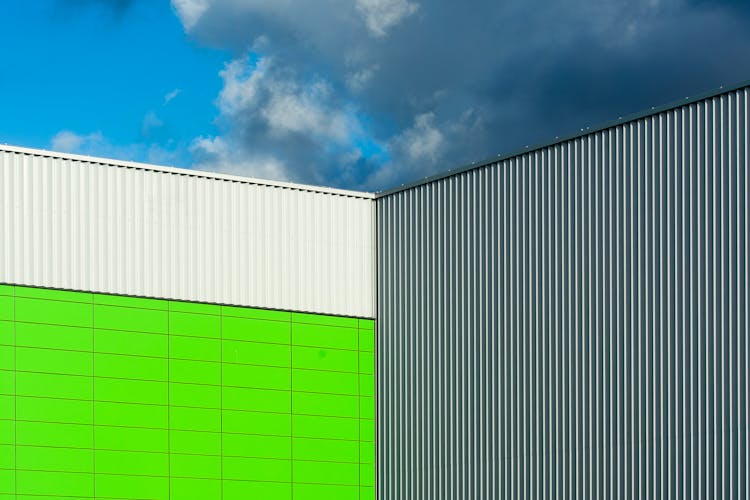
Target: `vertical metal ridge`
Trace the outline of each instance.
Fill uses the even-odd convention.
[[[748,333],[748,235],[749,91],[744,89],[693,103],[379,198],[378,210],[379,368],[380,390],[378,480],[380,499],[581,498],[745,498],[750,490]]]

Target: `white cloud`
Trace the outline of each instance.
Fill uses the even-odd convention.
[[[368,67],[362,68],[351,72],[346,75],[346,82],[348,87],[355,92],[363,90],[370,82],[373,79],[380,67],[379,65],[375,64]]]
[[[296,133],[323,136],[330,140],[343,143],[349,139],[349,132],[346,113],[341,110],[327,106],[327,101],[331,96],[330,87],[324,82],[318,81],[306,87],[292,81],[282,81],[280,82],[270,82],[271,95],[269,101],[262,114],[271,130],[282,134],[289,133]]]
[[[414,14],[419,8],[418,4],[413,3],[406,0],[356,0],[357,9],[363,17],[368,28],[371,34],[377,37],[382,37],[386,35],[388,30],[402,22],[406,18]]]
[[[165,95],[163,104],[166,105],[168,104],[180,94],[181,94],[182,90],[183,89],[177,88],[176,88]]]
[[[260,61],[254,68],[250,67],[246,59],[236,59],[228,63],[219,74],[223,81],[223,86],[218,99],[218,103],[221,113],[229,115],[238,114],[255,105],[259,90],[270,66],[271,60],[267,58]]]
[[[314,183],[329,183],[334,177],[352,185],[351,176],[356,175],[356,165],[363,161],[362,147],[373,147],[364,136],[363,127],[353,106],[336,93],[329,82],[313,75],[301,76],[291,69],[280,64],[276,58],[251,56],[228,62],[220,73],[224,85],[216,100],[219,113],[216,123],[220,130],[218,135],[197,137],[191,144],[190,151],[196,168],[247,175],[256,177]]]
[[[266,35],[276,39],[276,27],[283,25],[292,26],[297,35],[313,45],[333,47],[326,41],[345,33],[355,38],[384,38],[389,31],[417,12],[421,6],[414,0],[201,0],[171,0],[172,8],[180,20],[186,32],[194,34],[208,28],[212,32],[215,27],[204,26],[204,21],[208,19],[207,12],[211,11],[211,23],[216,21],[215,13],[229,25],[218,29],[231,36],[231,24],[241,22],[248,28],[245,33],[251,38]],[[362,31],[362,22],[368,30]]]
[[[438,158],[443,147],[445,138],[443,132],[437,127],[434,113],[429,112],[416,116],[412,127],[406,130],[395,139],[396,146],[402,148],[406,153],[409,159],[413,161],[422,161],[427,160],[434,163]]]
[[[289,181],[289,176],[285,165],[275,157],[266,155],[248,155],[233,147],[223,137],[198,137],[191,143],[190,150],[195,160],[193,167],[196,169],[273,180]]]
[[[346,145],[351,136],[359,127],[348,111],[337,103],[329,83],[321,79],[304,82],[296,78],[294,74],[278,66],[272,58],[263,58],[253,65],[246,59],[237,59],[228,64],[220,74],[225,84],[218,98],[219,108],[224,116],[255,126],[260,126],[269,133],[281,137],[291,134],[298,134]]]
[[[171,0],[171,4],[183,25],[184,28],[187,32],[195,26],[206,11],[210,4],[209,0]]]
[[[148,148],[143,159],[148,163],[158,165],[174,166],[180,163],[180,151],[176,149],[162,146],[158,144],[151,144]]]
[[[427,175],[433,169],[444,153],[448,141],[447,136],[452,142],[460,138],[457,134],[463,131],[464,126],[460,124],[444,125],[445,132],[438,126],[436,117],[433,111],[417,115],[414,119],[412,126],[395,135],[388,143],[388,150],[391,160],[371,171],[362,186],[367,189],[381,189],[385,186],[395,186],[407,170],[415,176]]]
[[[79,153],[85,150],[89,150],[93,146],[104,143],[104,138],[101,132],[95,132],[87,134],[80,134],[67,130],[63,130],[54,135],[51,140],[51,148],[55,151],[73,153]]]
[[[137,161],[153,163],[163,165],[175,165],[179,160],[180,155],[174,144],[168,144],[164,146],[157,144],[136,143],[126,144],[115,144],[99,131],[86,134],[81,134],[68,130],[63,130],[54,135],[50,141],[50,148],[55,151],[71,153],[106,158],[118,159],[126,161]]]
[[[142,124],[141,130],[141,134],[147,137],[151,135],[156,129],[161,128],[165,123],[158,117],[154,111],[149,111],[144,117]]]

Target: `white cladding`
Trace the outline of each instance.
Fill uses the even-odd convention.
[[[364,317],[374,316],[374,203],[372,194],[295,185],[39,151],[0,146],[0,282],[46,287]]]

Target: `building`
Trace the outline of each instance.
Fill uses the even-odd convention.
[[[307,499],[664,498],[748,498],[750,478],[748,419],[748,185],[750,85],[744,84],[626,119],[589,132],[376,194],[279,183],[2,146],[0,150],[0,477],[0,498],[282,498]]]
[[[0,283],[0,447],[0,498],[150,498],[374,498],[374,195],[267,182],[4,147],[0,153]]]

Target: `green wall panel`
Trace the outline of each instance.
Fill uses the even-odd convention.
[[[93,344],[93,336],[90,328],[70,326],[52,325],[36,323],[25,323],[19,322],[15,324],[15,346],[20,347],[31,347],[77,351],[82,352],[91,352]],[[14,335],[11,329],[10,335]]]
[[[0,285],[0,500],[116,498],[185,499],[374,499],[374,321],[362,319]]]

